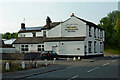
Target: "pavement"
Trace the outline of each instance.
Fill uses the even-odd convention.
[[[46,73],[58,70],[60,70],[64,69],[68,66],[64,65],[59,65],[55,64],[57,65],[50,65],[38,68],[28,70],[24,70],[15,72],[10,72],[2,74],[2,76],[3,80],[6,79],[23,79],[23,78],[35,75]]]
[[[60,79],[64,80],[62,79],[69,80],[84,79],[91,80],[100,80],[98,79],[104,80],[102,79],[109,80],[118,80],[120,79],[119,70],[120,64],[118,64],[119,62],[120,57],[113,55],[107,55],[104,57],[97,57],[86,59],[84,59],[75,61],[74,62],[71,58],[70,61],[66,61],[66,59],[61,60],[57,60],[55,63],[55,65],[51,65],[42,67],[36,69],[24,70],[16,72],[11,72],[5,73],[2,75],[3,79],[1,80],[27,80],[25,79],[30,80],[38,79],[43,80],[41,79],[46,80],[50,80],[48,79],[55,80],[53,79],[57,80]]]

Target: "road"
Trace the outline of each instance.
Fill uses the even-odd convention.
[[[49,78],[50,80],[50,78],[55,79],[59,79],[63,78],[61,79],[72,80],[82,78],[118,78],[120,76],[119,74],[119,70],[118,66],[119,68],[120,66],[118,57],[113,57],[115,58],[104,58],[100,59],[96,58],[91,60],[93,61],[88,60],[90,61],[84,61],[84,60],[73,62],[64,63],[67,65],[68,64],[69,66],[69,64],[73,66],[70,66],[64,69],[55,71],[42,74],[34,75],[26,78],[28,78],[28,79],[32,78],[30,79],[34,78],[39,79],[37,78],[45,79]]]

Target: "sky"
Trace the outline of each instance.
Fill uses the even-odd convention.
[[[99,24],[100,19],[106,16],[107,16],[108,13],[115,10],[118,10],[118,1],[113,0],[115,1],[114,2],[111,0],[111,2],[93,2],[95,1],[87,2],[77,2],[73,1],[69,2],[53,2],[55,1],[48,2],[45,0],[47,2],[42,2],[34,0],[35,1],[14,1],[14,0],[10,2],[6,1],[2,1],[0,4],[0,11],[1,9],[0,18],[0,33],[13,32],[18,32],[20,30],[21,26],[21,24],[24,20],[25,17],[25,21],[26,27],[33,27],[44,26],[46,23],[46,17],[49,16],[51,18],[52,22],[58,22],[63,21],[69,18],[72,13],[76,14],[74,15],[76,16],[92,22],[96,24]]]

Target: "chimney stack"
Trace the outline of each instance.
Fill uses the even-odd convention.
[[[50,16],[47,16],[46,22],[46,26],[49,30],[50,26],[51,20],[49,17]]]
[[[72,13],[71,17],[75,16],[74,15],[74,13]]]
[[[21,23],[21,29],[25,29],[25,23]]]

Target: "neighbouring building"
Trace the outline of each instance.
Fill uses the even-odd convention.
[[[5,44],[3,39],[2,41],[2,34],[0,34],[0,53],[18,53],[20,52],[15,49],[17,48],[12,47],[12,44]]]
[[[103,55],[104,53],[104,44],[105,38],[104,33],[104,29],[100,28],[100,27],[93,23],[80,18],[75,16],[73,12],[69,19],[66,20],[62,22],[52,22],[50,18],[48,16],[46,20],[46,24],[45,26],[37,27],[26,27],[24,22],[21,24],[21,28],[19,32],[18,33],[18,37],[14,43],[13,44],[14,47],[21,52],[27,53],[32,52],[36,53],[46,50],[46,51],[51,50],[56,52],[60,56],[81,56],[98,55]]]

